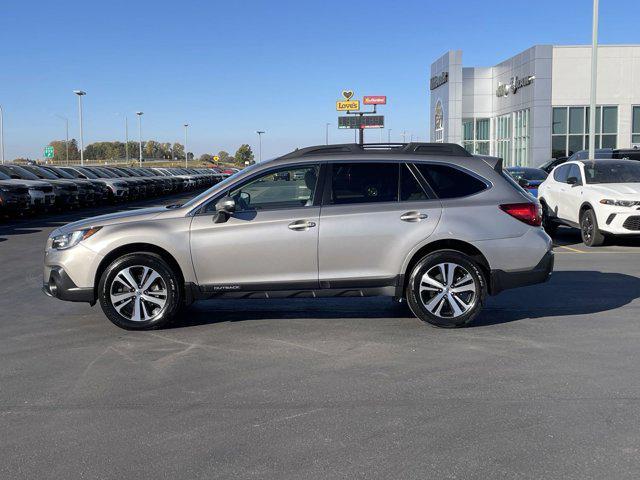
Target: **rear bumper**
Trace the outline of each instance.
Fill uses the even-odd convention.
[[[93,288],[89,287],[77,287],[65,271],[60,267],[52,267],[48,278],[43,283],[42,291],[48,296],[60,299],[65,301],[95,303],[95,293]]]
[[[494,296],[504,290],[542,283],[546,282],[550,277],[552,273],[554,265],[554,255],[553,251],[548,251],[537,265],[533,269],[514,272],[506,272],[502,270],[492,270],[490,274],[490,284],[489,293]]]

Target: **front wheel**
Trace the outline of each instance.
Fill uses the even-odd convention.
[[[160,328],[168,324],[177,314],[181,305],[181,289],[177,275],[171,268],[160,256],[150,253],[133,253],[122,256],[109,265],[102,275],[98,287],[99,302],[103,311],[112,323],[122,328],[132,330],[140,330]]]
[[[599,230],[596,216],[593,210],[590,209],[583,212],[580,219],[580,225],[581,235],[583,242],[586,246],[593,247],[602,245],[605,240],[604,234]]]
[[[465,326],[472,322],[479,313],[482,307],[486,293],[486,287],[484,277],[477,263],[471,258],[463,253],[451,250],[444,250],[429,254],[419,261],[412,269],[407,288],[407,299],[409,307],[418,318],[435,326],[452,328]]]

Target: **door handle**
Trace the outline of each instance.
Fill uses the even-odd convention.
[[[407,212],[400,216],[401,221],[412,222],[418,222],[427,218],[428,218],[428,215],[420,212],[414,211],[409,211],[411,212]]]
[[[288,229],[298,231],[307,230],[316,226],[316,223],[312,221],[300,220],[291,223],[288,225]]]

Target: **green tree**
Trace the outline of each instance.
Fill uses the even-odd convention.
[[[175,158],[180,159],[184,159],[184,147],[185,146],[180,143],[176,142],[173,145],[173,154]]]
[[[230,157],[229,153],[225,151],[222,150],[218,152],[219,162],[228,162]]]
[[[238,149],[235,155],[234,154],[235,159],[235,163],[244,166],[247,161],[250,164],[254,163],[254,155],[251,148],[248,144],[242,144]]]
[[[63,140],[54,140],[49,143],[49,145],[54,147],[54,154],[53,161],[56,163],[66,163],[66,142]],[[80,157],[79,151],[75,139],[71,139],[68,143],[69,153],[69,161],[72,162],[79,159]]]
[[[199,158],[199,161],[213,163],[213,155],[204,153],[206,154],[202,154]]]

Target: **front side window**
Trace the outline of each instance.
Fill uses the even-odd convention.
[[[307,165],[298,167],[292,167],[270,171],[250,181],[239,187],[230,190],[228,195],[236,201],[236,211],[252,211],[300,208],[313,205],[314,194],[319,172],[319,165]],[[207,206],[207,212],[215,211],[215,202]]]
[[[439,199],[448,199],[464,197],[472,195],[486,189],[487,185],[483,182],[475,177],[456,168],[444,165],[432,164],[417,164],[417,167]]]
[[[399,168],[401,164],[395,163],[337,163],[332,166],[330,203],[336,205],[347,204],[393,202],[398,201]]]
[[[557,182],[566,183],[566,182],[571,165],[562,165],[554,170],[553,173],[553,177]]]
[[[576,164],[572,164],[569,169],[567,176],[567,180],[572,177],[577,179],[579,185],[580,184],[582,183],[582,177],[579,166]]]

